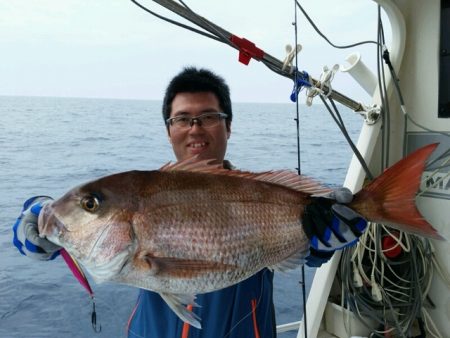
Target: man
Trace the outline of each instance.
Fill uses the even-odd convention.
[[[202,329],[200,330],[183,323],[167,305],[158,294],[147,290],[140,290],[139,298],[130,318],[128,326],[128,337],[176,338],[180,337],[213,338],[221,337],[236,338],[245,338],[256,337],[267,338],[276,337],[275,315],[273,301],[273,272],[264,269],[253,276],[231,287],[210,293],[198,295],[196,302],[201,306],[193,308],[187,307],[202,319]],[[169,139],[176,157],[180,161],[196,156],[197,159],[214,159],[226,168],[231,169],[231,164],[225,160],[227,142],[231,134],[232,110],[229,88],[221,77],[205,69],[187,68],[172,79],[167,88],[163,103],[163,114]],[[343,247],[355,239],[361,229],[358,216],[344,208],[345,224],[341,222],[332,222],[331,203],[327,197],[307,210],[304,223],[305,229],[313,244],[308,262],[309,265],[318,266],[329,259],[333,251],[321,251],[329,247],[335,248],[338,241]],[[23,213],[14,226],[14,243],[23,254],[34,258],[47,260],[56,257],[59,248],[39,237],[36,230],[37,216],[42,205],[50,201],[50,197],[41,196],[28,200],[25,204]],[[345,202],[352,198],[351,194],[338,194],[331,197],[339,202]]]

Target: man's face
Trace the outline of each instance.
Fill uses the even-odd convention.
[[[178,161],[184,160],[193,156],[198,155],[198,159],[216,159],[221,163],[224,159],[228,139],[232,130],[227,129],[225,120],[223,118],[217,126],[206,128],[195,123],[189,128],[180,130],[173,126],[169,126],[168,133],[175,155]],[[170,117],[175,117],[183,115],[191,117],[195,117],[208,112],[221,112],[219,102],[215,94],[211,92],[199,92],[195,93],[183,92],[177,94],[172,102],[171,108]]]

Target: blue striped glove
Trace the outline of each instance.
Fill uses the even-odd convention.
[[[339,188],[325,195],[318,197],[313,197],[312,203],[306,206],[303,217],[303,226],[306,234],[310,240],[310,256],[306,258],[306,264],[309,266],[317,267],[328,261],[335,251],[355,244],[367,225],[367,223],[361,216],[345,205],[351,202],[353,198],[351,191],[346,188]]]
[[[24,204],[21,214],[16,221],[13,227],[14,236],[13,243],[18,249],[20,253],[33,259],[40,260],[51,260],[58,256],[61,248],[44,238],[39,237],[38,228],[38,216],[43,206],[51,202],[51,198],[47,196],[36,196],[27,200]]]

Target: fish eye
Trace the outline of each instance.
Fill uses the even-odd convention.
[[[98,210],[100,206],[100,202],[98,198],[97,197],[93,195],[89,195],[89,196],[84,197],[80,202],[81,207],[85,210],[92,213],[97,211]]]

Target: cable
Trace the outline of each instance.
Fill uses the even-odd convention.
[[[445,164],[450,161],[450,148],[443,153],[435,159],[427,163],[427,168],[431,167],[433,165],[439,161],[444,160],[442,159],[447,158],[447,160],[446,160],[441,164],[439,166],[440,169],[444,168],[449,165]]]
[[[387,141],[387,131],[389,128],[390,120],[388,117],[389,113],[387,111],[387,101],[386,97],[387,95],[386,90],[384,73],[384,69],[382,61],[382,36],[383,38],[382,31],[383,28],[381,18],[381,7],[379,4],[377,7],[377,43],[378,41],[377,50],[377,75],[379,92],[381,104],[381,119],[382,123],[381,132],[381,168],[386,168],[387,159],[389,156],[389,147]]]
[[[354,47],[365,44],[378,44],[377,42],[373,41],[364,41],[348,45],[339,46],[332,43],[319,29],[315,24],[314,22],[300,4],[297,0],[296,1],[297,5],[304,15],[316,32],[332,46],[339,49],[345,49]]]
[[[393,235],[386,227],[375,224],[370,224],[365,233],[361,236],[360,241],[356,247],[344,250],[338,274],[342,289],[342,304],[351,310],[369,329],[373,330],[374,324],[380,328],[372,332],[372,337],[383,337],[387,330],[405,338],[410,327],[418,318],[422,318],[425,329],[429,332],[433,331],[432,335],[439,338],[439,333],[429,317],[424,312],[423,302],[427,295],[430,288],[434,265],[432,261],[433,254],[430,242],[417,236],[399,233],[398,237],[393,236],[406,249],[398,257],[390,259],[384,255],[385,250],[380,246],[384,236]],[[375,301],[371,292],[374,286],[379,287],[382,297],[382,301]],[[353,277],[356,273],[361,276],[363,283],[355,286]],[[348,270],[353,268],[353,274]]]
[[[223,42],[223,40],[211,34],[202,31],[192,27],[176,21],[163,16],[152,11],[135,0],[131,0],[131,2],[145,11],[149,13],[158,18],[175,25],[189,30],[207,37],[220,42]]]
[[[219,41],[232,46],[227,36],[216,26],[204,18],[205,17],[200,16],[194,11],[182,0],[178,0],[184,7],[184,8],[188,10],[192,17],[192,18],[196,18],[199,22],[191,21],[202,27],[204,29],[212,33],[217,39]]]
[[[135,0],[130,0],[136,5],[145,11],[165,21],[215,40],[236,48],[236,47],[228,38],[232,35],[195,13],[183,0],[179,0],[183,6],[179,6],[186,10],[183,16],[188,20],[210,32],[209,34],[205,32],[181,23],[163,16],[152,11]],[[260,61],[268,67],[269,69],[278,74],[285,77],[291,77],[287,73],[283,71],[281,67],[282,63],[278,60],[266,54],[264,58]],[[181,15],[179,11],[174,10],[175,3],[172,1],[167,1],[166,8],[175,12],[179,15]]]
[[[375,177],[373,176],[364,159],[359,151],[351,139],[345,126],[337,107],[332,99],[328,98],[334,110],[334,113],[326,101],[322,94],[320,97],[323,103],[338,126],[351,148],[353,152],[359,161],[367,176],[371,181]]]
[[[378,5],[378,16],[379,38],[379,43],[378,47],[379,51],[379,59],[381,74],[380,81],[381,79],[381,86],[380,88],[383,94],[383,109],[384,113],[383,118],[384,143],[383,154],[384,162],[382,162],[382,169],[389,167],[390,163],[390,151],[389,144],[390,146],[391,124],[391,118],[389,100],[387,99],[388,95],[387,89],[386,82],[385,70],[382,63],[383,62],[382,58],[383,52],[388,51],[385,47],[385,43],[384,30],[383,23],[381,17],[381,7],[382,6]]]
[[[401,110],[405,117],[407,119],[413,124],[418,127],[426,131],[440,134],[447,137],[450,137],[450,133],[441,132],[436,130],[433,130],[427,127],[422,125],[417,122],[407,113],[404,99],[401,91],[400,84],[400,79],[398,78],[394,68],[390,60],[388,49],[384,49],[382,55],[382,57],[387,65],[391,75],[393,82],[396,94],[399,101]],[[406,127],[405,132],[406,134]],[[384,45],[384,40],[383,43]]]

